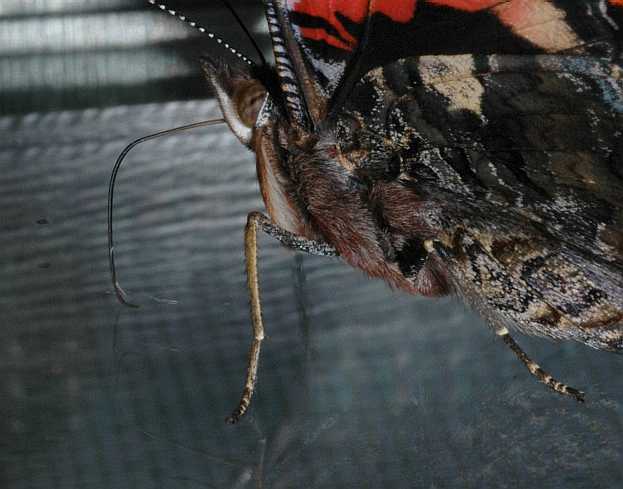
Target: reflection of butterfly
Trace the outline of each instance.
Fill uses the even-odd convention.
[[[623,0],[568,2],[549,0],[264,0],[276,63],[275,68],[205,58],[204,68],[232,132],[256,153],[258,177],[269,217],[256,213],[249,215],[245,243],[255,336],[246,388],[232,422],[246,411],[252,394],[263,333],[256,270],[256,231],[261,228],[289,247],[317,254],[338,255],[350,264],[407,292],[431,296],[455,293],[477,310],[538,378],[557,391],[582,399],[582,393],[554,380],[527,357],[510,336],[507,328],[558,339],[574,339],[601,350],[623,350],[623,76],[622,57]]]

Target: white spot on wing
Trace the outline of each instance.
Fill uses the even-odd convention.
[[[561,9],[555,6],[551,0],[511,0],[491,9],[500,19],[504,23],[510,27],[514,33],[549,52],[556,52],[576,47],[582,44],[581,40],[566,20],[566,13]]]
[[[419,66],[420,76],[425,84],[430,85],[449,100],[449,110],[468,110],[480,116],[482,115],[482,98],[484,94],[484,88],[479,79],[474,76],[475,71],[474,58],[470,55],[459,55],[455,56],[422,57]]]

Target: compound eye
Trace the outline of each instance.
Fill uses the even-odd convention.
[[[244,80],[239,83],[234,93],[233,101],[242,123],[249,127],[253,127],[257,119],[258,115],[266,96],[266,90],[262,84],[255,80]]]
[[[249,145],[253,136],[253,129],[267,91],[260,81],[254,78],[248,66],[227,64],[222,61],[203,57],[202,64],[204,71],[218,101],[225,119],[231,130],[243,144]]]

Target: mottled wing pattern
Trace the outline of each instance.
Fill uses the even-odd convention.
[[[495,325],[515,327],[529,333],[558,338],[575,339],[598,348],[616,350],[623,348],[623,70],[617,61],[593,57],[553,55],[458,55],[409,58],[372,71],[356,86],[344,111],[348,119],[368,120],[373,127],[386,129],[381,138],[370,135],[377,154],[397,155],[401,168],[393,173],[394,180],[410,191],[397,203],[384,202],[386,215],[414,215],[415,229],[427,231],[420,238],[432,241],[431,259],[447,272],[454,289]],[[354,174],[391,175],[393,160],[369,158],[360,163]],[[405,243],[418,238],[390,219],[384,224]],[[399,268],[418,270],[405,254]]]

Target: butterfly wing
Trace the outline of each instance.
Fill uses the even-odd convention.
[[[589,53],[599,55],[612,55],[613,49],[620,50],[623,3],[619,0],[588,0],[580,3],[545,0],[275,0],[266,2],[269,22],[274,43],[278,73],[284,93],[301,100],[288,106],[294,121],[300,121],[310,127],[316,127],[322,119],[340,107],[356,82],[369,70],[406,57],[433,54],[485,54]]]
[[[595,347],[618,350],[623,346],[623,141],[623,93],[620,51],[623,1],[586,0],[579,9],[577,3],[542,0],[315,1],[285,0],[271,3],[275,20],[271,25],[279,75],[285,96],[295,101],[287,106],[291,120],[313,130],[328,118],[331,125],[348,129],[354,120],[359,127],[357,137],[339,138],[342,153],[354,155],[345,170],[370,187],[367,196],[391,249],[385,256],[419,288],[421,257],[415,242],[424,239],[430,247],[426,267],[447,278],[454,289],[493,323],[551,337],[577,339]]]
[[[623,71],[619,64],[607,60],[577,56],[459,55],[409,58],[372,71],[354,88],[343,112],[351,119],[366,120],[373,127],[386,127],[381,138],[369,137],[386,157],[361,160],[353,175],[363,180],[368,175],[391,175],[392,185],[399,184],[400,199],[386,198],[368,203],[371,208],[383,208],[384,225],[393,243],[410,243],[419,238],[434,242],[429,260],[448,277],[454,289],[493,323],[557,338],[573,338],[603,349],[620,349],[623,336],[623,92]],[[408,253],[398,247],[394,254],[401,270],[418,269]],[[376,181],[369,195],[385,195],[385,181]],[[382,102],[374,95],[380,83],[384,88]],[[389,172],[397,158],[400,171]]]

